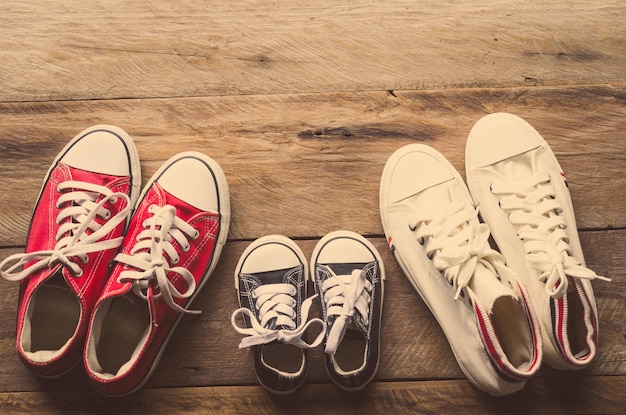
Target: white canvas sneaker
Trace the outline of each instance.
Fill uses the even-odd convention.
[[[380,208],[383,227],[391,250],[409,280],[431,310],[441,327],[463,372],[476,387],[492,395],[506,395],[522,389],[527,379],[537,372],[542,358],[541,341],[539,326],[524,286],[513,272],[505,266],[502,256],[489,247],[489,227],[479,222],[476,208],[460,175],[442,155],[432,148],[419,144],[412,144],[399,149],[388,159],[382,175],[380,191]]]
[[[595,299],[590,281],[595,278],[605,279],[586,268],[577,230],[572,204],[565,176],[551,149],[539,133],[527,122],[513,114],[497,113],[486,116],[478,121],[469,134],[466,151],[466,171],[468,186],[474,200],[480,207],[482,216],[492,229],[493,236],[508,264],[522,279],[527,287],[542,328],[545,360],[550,366],[561,369],[573,369],[586,367],[597,353],[598,322]]]

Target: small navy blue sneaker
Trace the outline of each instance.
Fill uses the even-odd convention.
[[[289,238],[278,235],[270,235],[258,239],[248,246],[241,256],[235,271],[235,287],[238,293],[240,308],[233,313],[231,320],[233,326],[239,333],[247,335],[240,343],[239,348],[250,348],[253,355],[256,374],[260,384],[271,392],[278,394],[286,394],[292,392],[304,382],[308,366],[308,349],[320,345],[324,337],[325,325],[318,317],[307,321],[310,306],[315,296],[307,299],[307,283],[308,269],[306,260],[300,248]],[[322,327],[315,341],[308,343],[302,339],[310,325],[315,323]],[[237,321],[239,314],[243,317],[245,327],[240,326]]]
[[[337,231],[328,234],[320,240],[314,251],[311,262],[311,273],[316,291],[319,296],[324,320],[326,324],[325,349],[325,363],[328,374],[339,387],[346,390],[361,390],[375,377],[378,368],[380,352],[380,334],[385,273],[382,261],[377,251],[372,244],[359,234],[347,231]]]

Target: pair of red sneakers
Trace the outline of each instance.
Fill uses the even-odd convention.
[[[140,194],[140,168],[138,154],[132,139],[118,127],[99,125],[81,132],[58,155],[47,174],[35,207],[24,253],[10,256],[0,264],[0,275],[7,280],[20,281],[16,337],[16,349],[23,363],[39,376],[56,377],[69,371],[82,359],[92,385],[104,395],[121,396],[137,391],[148,381],[182,315],[193,312],[187,308],[215,267],[227,237],[230,220],[230,206],[228,186],[222,169],[214,160],[198,152],[184,152],[169,159],[153,176]]]

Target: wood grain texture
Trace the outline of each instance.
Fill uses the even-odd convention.
[[[117,0],[82,1],[78,0],[27,1],[5,0],[0,21],[0,101],[35,101],[122,98],[186,97],[191,96],[449,88],[566,85],[622,82],[626,58],[624,48],[626,5],[621,1],[493,1],[451,0],[432,2],[393,0],[382,2],[359,0],[347,3],[325,0],[304,3],[281,0],[234,2],[189,0],[137,2]]]
[[[626,85],[612,87],[522,88],[429,91],[376,92],[214,97],[177,99],[56,102],[38,103],[0,103],[0,130],[0,151],[2,155],[0,193],[1,213],[0,246],[23,246],[32,207],[52,159],[76,133],[93,124],[108,123],[121,126],[134,138],[141,159],[144,183],[172,154],[187,150],[202,151],[216,159],[225,171],[231,191],[232,211],[230,239],[253,239],[269,233],[281,233],[296,237],[318,237],[334,229],[349,229],[367,235],[382,235],[378,206],[379,181],[386,159],[400,146],[414,142],[427,143],[441,151],[463,173],[466,136],[477,119],[491,112],[504,111],[515,113],[528,120],[550,143],[568,177],[580,230],[626,227],[626,214],[618,200],[626,200],[626,140],[617,139],[626,129]]]
[[[231,232],[217,269],[193,305],[203,314],[184,317],[147,387],[129,398],[114,400],[103,398],[89,387],[81,364],[68,375],[54,380],[37,379],[21,364],[14,350],[18,284],[0,280],[0,413],[57,414],[109,413],[192,414],[444,413],[495,414],[624,414],[626,399],[626,201],[626,25],[625,1],[483,0],[292,1],[278,0],[225,1],[5,0],[0,7],[0,258],[23,250],[33,204],[50,163],[71,137],[93,124],[109,123],[123,127],[137,142],[144,182],[174,153],[199,150],[213,157],[225,170],[231,191],[232,213]],[[388,156],[405,144],[420,142],[436,147],[463,174],[465,140],[473,124],[483,115],[500,111],[515,113],[530,122],[548,140],[567,175],[587,265],[613,282],[594,282],[600,324],[598,357],[583,371],[563,372],[544,366],[521,392],[505,398],[491,398],[473,387],[463,376],[435,319],[399,269],[384,240],[378,209],[378,182]],[[230,327],[230,315],[237,306],[232,277],[238,257],[252,239],[276,232],[295,238],[308,257],[321,236],[341,228],[365,234],[380,251],[387,270],[381,363],[376,381],[360,394],[343,393],[328,380],[321,349],[312,350],[307,383],[289,397],[273,397],[258,386],[249,352],[236,349],[241,336]]]
[[[463,414],[471,414],[596,415],[621,415],[626,404],[626,376],[610,377],[598,377],[537,379],[518,394],[495,399],[479,392],[466,381],[455,380],[392,382],[375,382],[363,391],[356,393],[341,392],[336,386],[328,384],[307,384],[290,396],[273,396],[258,386],[232,386],[162,389],[145,389],[132,397],[115,400],[106,399],[91,391],[0,393],[0,409],[5,413],[24,413],[45,415],[90,413],[95,414],[127,413],[148,414],[258,414],[355,414],[442,414],[456,412],[460,407]]]

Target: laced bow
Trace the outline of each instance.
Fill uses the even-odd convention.
[[[130,199],[126,194],[112,191],[104,186],[78,181],[67,181],[59,184],[56,189],[61,194],[57,201],[57,208],[67,205],[60,211],[55,220],[59,228],[55,236],[56,242],[54,249],[27,253],[14,254],[8,257],[0,263],[0,274],[5,280],[16,281],[21,280],[46,268],[52,269],[59,264],[70,271],[76,277],[81,277],[83,273],[81,266],[76,261],[76,257],[84,264],[90,261],[87,254],[119,247],[122,243],[123,237],[103,239],[130,215]],[[112,216],[110,210],[104,206],[108,203],[116,203],[121,198],[126,202],[124,208]],[[96,218],[106,220],[102,225],[97,222]],[[22,266],[29,263],[33,264],[25,268]]]
[[[329,267],[324,265],[322,268],[332,276],[323,281],[321,288],[324,296],[324,301],[326,305],[328,317],[336,316],[327,338],[326,343],[325,352],[333,356],[345,334],[349,320],[353,317],[357,310],[364,321],[368,322],[368,305],[370,300],[371,284],[367,279],[365,271],[357,269],[353,270],[350,275],[336,275],[334,271]]]
[[[574,258],[569,246],[569,240],[565,231],[567,225],[562,215],[563,211],[555,195],[550,176],[546,174],[536,174],[529,177],[495,183],[490,187],[493,194],[501,196],[500,207],[509,213],[509,220],[516,228],[519,239],[523,242],[526,252],[527,263],[530,267],[539,271],[539,280],[545,283],[545,290],[551,297],[556,298],[563,296],[567,289],[568,283],[567,276],[591,280],[596,279],[610,281],[610,279],[596,274]]]
[[[173,267],[169,264],[178,264],[180,257],[172,242],[176,241],[184,253],[190,249],[189,239],[195,239],[200,235],[197,230],[177,216],[175,207],[168,205],[161,206],[151,205],[147,211],[153,215],[144,221],[143,225],[144,229],[137,237],[137,242],[131,250],[130,254],[119,253],[114,260],[133,268],[121,272],[118,281],[133,280],[133,293],[147,301],[149,295],[143,291],[151,292],[153,298],[163,298],[167,305],[176,311],[199,315],[200,311],[188,310],[175,303],[174,298],[188,298],[194,293],[196,286],[195,280],[190,271],[183,267]],[[182,292],[168,279],[168,273],[175,273],[181,276],[186,284],[186,289]],[[157,282],[158,294],[154,292],[153,282]],[[164,253],[169,259],[169,263],[164,257]]]
[[[451,210],[429,220],[415,220],[409,225],[411,229],[417,230],[417,240],[424,246],[429,258],[433,259],[433,264],[456,289],[454,299],[457,300],[462,291],[469,283],[479,263],[497,276],[502,272],[507,272],[502,255],[496,251],[490,248],[488,241],[490,233],[487,225],[478,221],[478,209],[465,208],[461,205],[456,205]]]
[[[276,341],[307,349],[317,347],[324,338],[325,324],[319,317],[307,321],[310,308],[315,295],[303,301],[301,309],[301,320],[300,325],[296,324],[297,313],[295,309],[296,305],[295,296],[298,290],[291,284],[270,284],[256,288],[252,294],[258,316],[258,320],[248,308],[243,307],[236,310],[231,317],[231,323],[237,332],[249,336],[242,339],[239,345],[239,349],[248,347],[266,344]],[[311,324],[319,324],[322,328],[316,339],[311,343],[305,342],[302,337]],[[240,314],[248,317],[252,327],[241,327],[237,324],[236,317]]]

